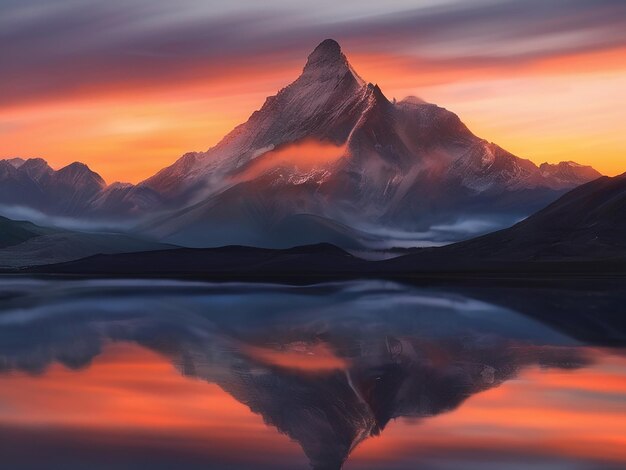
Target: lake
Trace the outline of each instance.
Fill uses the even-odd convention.
[[[63,280],[8,277],[0,279],[0,455],[4,469],[194,469],[382,469],[475,470],[563,469],[586,470],[626,468],[626,288],[618,281],[537,282],[532,287],[484,283],[472,286],[416,286],[373,280],[302,286],[145,280]]]

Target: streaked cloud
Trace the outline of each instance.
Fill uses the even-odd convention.
[[[281,61],[297,63],[316,43],[328,36],[336,37],[355,53],[392,53],[456,67],[465,64],[488,66],[497,64],[526,62],[542,58],[626,46],[626,3],[617,0],[547,2],[539,0],[444,3],[438,6],[427,2],[412,8],[402,2],[389,6],[390,12],[364,9],[358,2],[349,2],[354,16],[346,15],[346,4],[339,8],[336,20],[330,15],[335,7],[329,4],[324,15],[310,15],[311,6],[305,3],[271,1],[261,9],[257,3],[239,2],[231,7],[205,8],[198,2],[187,0],[181,4],[161,1],[108,2],[72,1],[55,2],[53,6],[39,0],[27,0],[23,2],[10,2],[1,7],[0,38],[5,46],[0,52],[0,62],[11,65],[0,69],[0,103],[12,103],[102,87],[149,87],[177,80],[189,80],[200,72],[207,81],[229,73],[232,67],[263,68]]]
[[[626,171],[622,159],[626,144],[620,122],[626,121],[626,96],[619,91],[626,78],[626,2],[619,0],[471,0],[394,0],[378,2],[320,0],[313,2],[279,0],[220,2],[193,0],[108,0],[3,0],[0,9],[0,156],[42,156],[56,167],[78,159],[88,163],[108,180],[142,180],[189,150],[205,150],[262,104],[264,98],[296,78],[312,48],[327,36],[338,40],[363,78],[379,83],[389,98],[414,94],[457,112],[476,133],[538,163],[565,159],[593,165],[611,175]],[[119,123],[132,123],[122,130]]]

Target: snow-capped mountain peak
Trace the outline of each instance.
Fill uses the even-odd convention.
[[[303,70],[302,77],[311,80],[324,82],[323,81],[341,78],[345,73],[350,73],[360,86],[364,86],[366,83],[357,73],[349,63],[347,58],[343,53],[339,44],[334,40],[330,39],[326,39],[316,47],[308,57],[307,62]]]

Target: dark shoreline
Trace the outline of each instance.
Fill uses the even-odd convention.
[[[234,246],[205,249],[180,249],[93,256],[73,261],[50,265],[0,269],[0,276],[20,276],[68,279],[110,278],[203,280],[217,282],[267,282],[291,284],[313,284],[322,282],[367,279],[380,279],[416,284],[480,284],[491,283],[500,285],[517,284],[535,284],[542,285],[561,282],[626,280],[626,261],[619,259],[530,260],[475,259],[466,257],[449,256],[445,250],[428,250],[387,260],[369,261],[354,256],[332,245],[320,244],[281,250]]]

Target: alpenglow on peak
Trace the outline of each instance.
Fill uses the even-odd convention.
[[[311,53],[308,57],[306,64],[303,70],[303,75],[311,79],[323,80],[332,77],[340,77],[347,73],[351,74],[357,82],[359,86],[363,86],[366,82],[360,77],[349,63],[338,42],[332,39],[326,39],[319,44]]]

